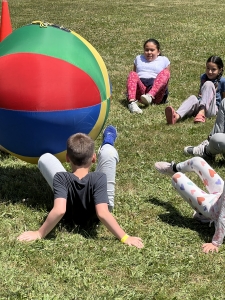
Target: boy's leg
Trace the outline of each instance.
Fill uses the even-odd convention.
[[[197,186],[184,174],[180,172],[176,172],[172,177],[172,184],[173,186],[185,201],[196,211],[200,213],[206,217],[210,219],[213,217],[211,213],[211,208],[218,199],[221,194],[222,193],[212,194],[208,194],[203,191]]]
[[[148,93],[149,94],[153,97],[152,103],[154,103],[159,104],[162,100],[164,96],[170,77],[170,72],[168,69],[164,69],[159,73],[155,79],[152,87]]]
[[[202,106],[205,108],[205,114],[207,118],[211,117],[216,115],[218,110],[216,104],[216,92],[215,87],[213,83],[209,81],[206,81],[203,85],[201,89],[201,93],[200,110]]]
[[[107,180],[107,191],[109,202],[109,209],[111,212],[114,206],[115,182],[116,170],[116,166],[119,160],[119,158],[117,150],[113,146],[109,144],[104,144],[100,149],[98,155],[98,161],[96,169],[96,171],[105,173],[106,174]]]
[[[210,166],[203,158],[197,157],[195,157],[190,159],[183,162],[178,163],[176,166],[177,171],[184,173],[189,172],[195,172],[201,179],[204,185],[210,194],[221,193],[223,192],[224,181],[222,179]]]
[[[135,99],[140,100],[140,96],[145,92],[146,88],[144,84],[141,81],[136,72],[133,71],[129,73],[127,81],[127,89],[128,101],[133,100]]]
[[[53,181],[54,175],[58,172],[66,172],[65,168],[64,168],[59,160],[53,155],[49,153],[46,153],[41,156],[38,161],[38,167],[43,176],[46,180],[53,191]]]
[[[199,109],[199,101],[196,96],[192,95],[184,101],[175,113],[179,114],[180,118],[183,118],[185,116],[189,117],[193,116],[197,114]]]

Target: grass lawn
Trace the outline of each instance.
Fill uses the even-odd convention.
[[[114,214],[121,226],[130,234],[142,237],[146,248],[140,250],[121,244],[101,224],[95,231],[83,232],[69,231],[60,224],[46,239],[31,243],[18,243],[15,238],[25,230],[34,230],[38,228],[52,206],[53,200],[52,192],[40,174],[36,165],[32,165],[0,152],[0,299],[55,299],[75,300],[92,299],[107,299],[200,300],[225,300],[224,270],[225,258],[225,249],[223,244],[218,254],[210,254],[206,255],[201,252],[201,244],[211,241],[214,231],[214,226],[203,225],[192,219],[192,210],[171,187],[170,178],[159,174],[154,168],[154,162],[163,160],[179,162],[186,159],[183,150],[184,146],[198,144],[207,137],[216,118],[209,119],[205,124],[194,124],[192,118],[171,126],[167,126],[164,113],[165,105],[154,106],[144,109],[143,115],[132,115],[128,110],[124,94],[128,72],[132,69],[135,56],[143,52],[143,42],[149,38],[156,38],[161,43],[162,51],[171,61],[171,73],[169,103],[177,108],[186,97],[198,91],[200,74],[204,72],[206,59],[212,55],[218,55],[225,61],[225,38],[224,16],[225,2],[212,0],[199,1],[175,0],[141,1],[131,0],[127,1],[53,0],[43,1],[9,0],[10,12],[13,30],[36,20],[42,20],[64,26],[73,30],[90,42],[98,51],[106,63],[113,88],[110,114],[107,123],[117,126],[119,134],[116,144],[120,157],[117,171],[115,207]],[[224,159],[219,156],[211,164],[221,176],[225,178]],[[100,135],[96,141],[96,151],[101,142]],[[200,184],[195,175],[190,177]]]

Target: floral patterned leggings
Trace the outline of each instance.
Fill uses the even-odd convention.
[[[148,93],[154,98],[152,103],[158,104],[161,102],[164,96],[169,80],[170,76],[170,72],[168,69],[164,69],[159,73],[155,79],[152,87]],[[142,82],[138,76],[139,75],[135,72],[133,71],[129,73],[127,81],[127,87],[128,101],[132,99],[136,99],[140,101],[141,94],[142,95],[146,93],[146,87]]]
[[[220,201],[222,197],[220,197],[223,192],[224,182],[221,178],[208,164],[203,158],[197,157],[193,158],[177,164],[176,169],[181,172],[175,173],[172,177],[172,185],[182,197],[194,210],[199,212],[208,218],[214,220],[218,218],[219,211],[221,206]],[[184,174],[182,174],[188,172],[195,172],[201,179],[209,194],[205,192],[196,185]]]

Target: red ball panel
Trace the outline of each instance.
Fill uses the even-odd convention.
[[[101,97],[98,87],[90,76],[82,70],[67,62],[56,58],[38,54],[26,53],[18,53],[0,57],[0,107],[5,109],[31,111],[43,111],[68,110],[78,108],[83,108],[95,105],[101,103]]]

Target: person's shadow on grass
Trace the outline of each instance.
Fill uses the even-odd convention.
[[[165,208],[166,213],[159,214],[158,217],[164,222],[172,226],[176,226],[184,228],[188,228],[194,231],[198,232],[199,236],[206,242],[211,242],[211,238],[213,237],[215,231],[213,223],[211,227],[209,227],[209,223],[202,223],[192,218],[181,215],[181,213],[173,206],[168,202],[164,202],[161,200],[157,198],[153,198],[149,197],[148,201],[153,204]],[[183,201],[182,198],[181,201]]]

